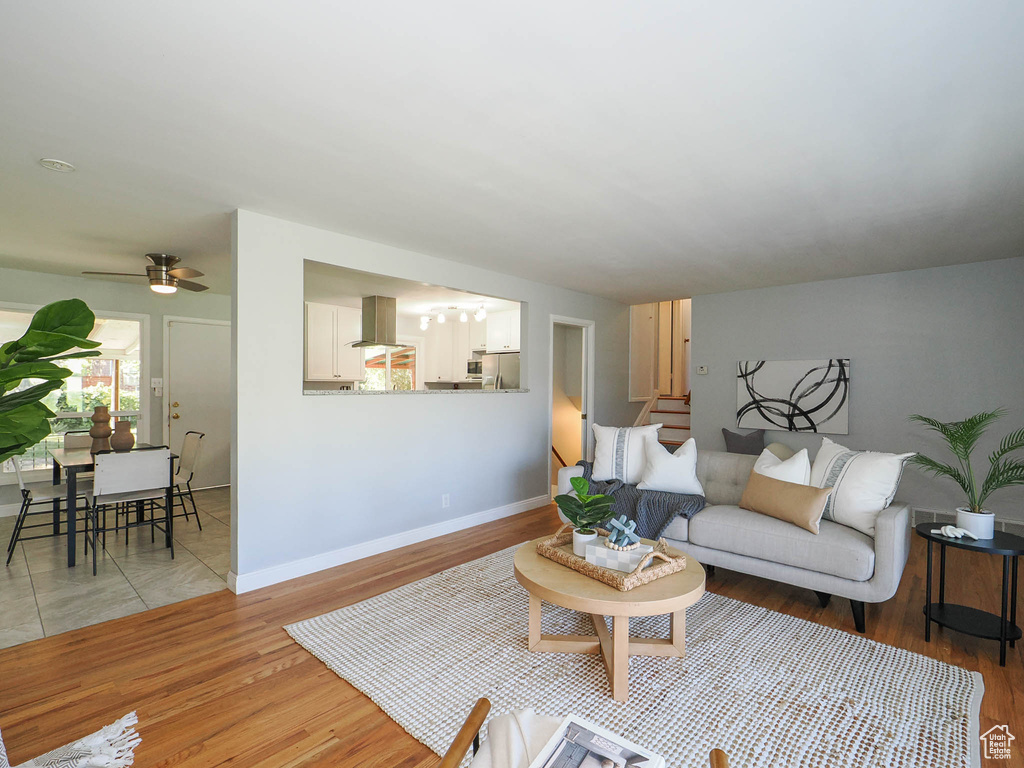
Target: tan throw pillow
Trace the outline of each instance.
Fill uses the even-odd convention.
[[[752,471],[739,505],[742,508],[779,519],[794,524],[815,534],[819,533],[819,525],[831,488],[820,489],[815,487],[777,480]]]

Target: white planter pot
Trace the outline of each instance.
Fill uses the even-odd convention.
[[[588,534],[580,533],[579,529],[574,529],[573,534],[573,551],[575,555],[582,557],[586,557],[586,545],[595,541],[599,535],[595,532]]]
[[[991,540],[994,536],[994,514],[987,511],[980,513],[975,513],[965,508],[957,508],[956,526],[967,530],[976,536],[981,540]]]

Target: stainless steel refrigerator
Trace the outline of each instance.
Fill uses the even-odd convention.
[[[482,388],[486,390],[515,389],[520,388],[520,353],[486,354],[482,356]]]

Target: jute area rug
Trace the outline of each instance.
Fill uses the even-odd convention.
[[[631,657],[629,703],[612,701],[603,664],[598,655],[531,653],[526,649],[528,594],[513,578],[513,547],[334,612],[285,627],[298,643],[369,697],[412,736],[440,755],[445,751],[475,701],[484,695],[493,702],[491,716],[529,707],[548,715],[578,714],[662,754],[674,768],[705,766],[711,748],[724,748],[735,768],[894,766],[978,766],[978,726],[983,684],[980,674],[840,631],[709,593],[688,611],[686,658]],[[555,634],[594,634],[589,618],[545,603],[543,632]],[[669,637],[668,617],[632,619],[632,635]]]

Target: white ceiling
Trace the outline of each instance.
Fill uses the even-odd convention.
[[[147,251],[171,252],[205,273],[214,291],[229,291],[229,211],[240,207],[509,273],[632,301],[1015,256],[1024,254],[1024,7],[1021,0],[905,2],[558,2],[276,2],[156,3],[62,0],[0,6],[0,265],[73,273],[85,268],[135,271]],[[73,175],[44,171],[36,161],[52,156],[78,165]]]
[[[444,313],[449,320],[458,316],[446,310],[453,307],[466,311],[470,315],[481,306],[488,312],[520,310],[520,303],[430,284],[359,271],[306,260],[304,264],[304,297],[306,301],[361,308],[363,297],[377,295],[396,298],[396,314],[416,318],[429,314]]]

